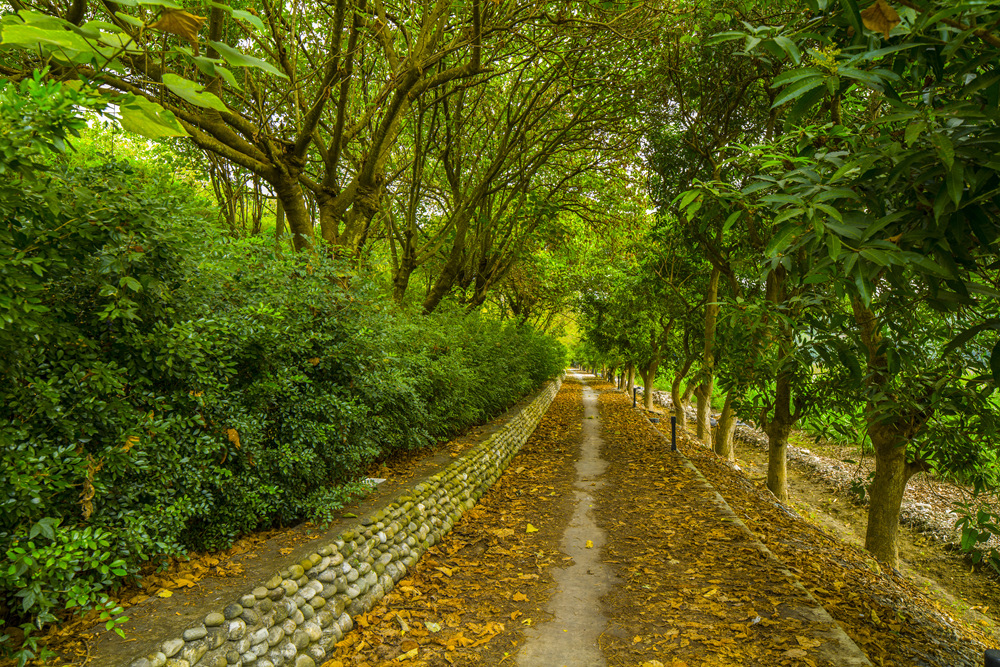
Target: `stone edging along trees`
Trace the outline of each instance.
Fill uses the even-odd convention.
[[[497,479],[537,426],[562,384],[562,377],[549,382],[534,400],[487,439],[442,470],[377,511],[371,513],[295,565],[290,566],[220,610],[209,613],[197,624],[186,629],[181,636],[162,641],[157,652],[133,660],[128,667],[314,667],[324,661],[334,644],[353,627],[353,618],[368,611],[395,586],[426,550],[438,542]]]

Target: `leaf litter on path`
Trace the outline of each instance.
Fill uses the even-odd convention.
[[[810,523],[790,509],[779,504],[763,485],[758,485],[694,440],[679,436],[679,445],[749,527],[794,573],[876,665],[883,667],[980,667],[984,651],[989,647],[987,637],[977,629],[953,618],[902,573],[881,566],[870,554]]]
[[[322,667],[380,667],[402,664],[414,666],[477,665],[515,665],[513,657],[523,640],[521,630],[546,619],[542,610],[552,585],[549,569],[566,565],[556,546],[570,514],[564,500],[572,497],[573,464],[581,435],[578,427],[583,415],[580,384],[568,378],[542,421],[500,479],[460,521],[441,543],[427,551],[411,572],[337,645],[335,654]],[[410,631],[402,633],[396,619],[403,619]]]
[[[816,659],[812,636],[822,625],[792,616],[797,609],[815,606],[786,576],[779,565],[762,553],[747,533],[719,510],[711,493],[654,432],[626,398],[605,382],[590,384],[601,391],[600,403],[605,445],[601,456],[610,462],[605,488],[598,494],[597,519],[609,535],[604,555],[624,584],[604,599],[610,622],[601,642],[610,665],[639,665],[656,661],[666,665],[802,665],[834,667],[832,661]]]

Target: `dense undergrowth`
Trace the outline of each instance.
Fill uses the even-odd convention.
[[[220,549],[248,531],[305,519],[322,520],[362,487],[359,481],[371,461],[396,451],[423,447],[500,412],[563,368],[562,346],[532,330],[446,307],[426,316],[393,308],[375,283],[321,252],[282,256],[271,243],[225,240],[211,228],[216,217],[198,186],[177,180],[170,165],[140,165],[62,150],[84,123],[76,110],[89,101],[71,90],[31,80],[0,88],[0,213],[0,555],[0,618],[6,627],[22,623],[29,634],[21,658],[34,651],[29,632],[67,612],[106,605],[104,593],[149,561],[193,549]]]

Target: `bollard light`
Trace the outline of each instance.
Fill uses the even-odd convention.
[[[1000,650],[993,649],[985,650],[985,654],[984,658],[985,662],[985,667],[1000,667]]]
[[[633,406],[632,404],[633,409],[636,408],[637,404],[637,395],[638,387],[633,387]]]
[[[677,451],[676,438],[676,416],[671,416],[671,435],[672,451]]]

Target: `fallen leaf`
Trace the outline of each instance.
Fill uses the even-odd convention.
[[[441,631],[441,625],[437,623],[430,621],[424,621],[424,627],[431,632],[437,633]]]
[[[523,602],[528,601],[528,597],[522,593],[515,593],[512,598],[513,601],[518,602]]]
[[[529,523],[526,528],[526,533],[531,533],[538,532],[538,529],[533,526],[533,525]]]
[[[587,540],[586,543],[586,548],[591,549],[589,548],[593,548],[593,543],[591,540]]]
[[[166,589],[161,589],[156,595],[162,598],[167,598],[171,597],[173,593],[170,590]]]

